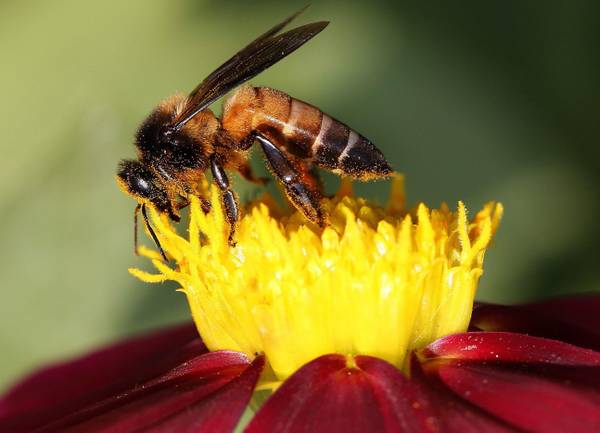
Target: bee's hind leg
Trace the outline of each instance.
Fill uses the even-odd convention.
[[[294,163],[274,144],[269,139],[262,135],[257,135],[257,139],[260,143],[273,173],[283,185],[287,196],[295,207],[303,213],[307,219],[321,227],[327,226],[327,221],[326,216],[321,207],[320,200],[321,196],[318,186],[318,181],[310,174],[310,169],[301,162]]]
[[[235,194],[230,188],[229,180],[223,166],[219,163],[215,157],[211,157],[211,170],[214,182],[217,184],[221,192],[221,198],[226,217],[230,227],[230,231],[228,239],[230,245],[235,247],[235,232],[239,216],[239,207],[237,198]]]

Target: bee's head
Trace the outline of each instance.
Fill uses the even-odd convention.
[[[154,172],[141,162],[136,160],[122,160],[119,164],[116,177],[119,187],[125,192],[142,204],[151,204],[160,212],[168,214],[171,219],[178,221],[179,218],[167,191],[162,181]]]

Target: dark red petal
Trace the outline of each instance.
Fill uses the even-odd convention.
[[[404,393],[414,400],[412,407],[414,415],[420,417],[423,428],[419,430],[408,430],[417,432],[464,433],[502,433],[519,431],[506,424],[465,401],[455,394],[449,391],[438,381],[427,377],[417,359],[413,355],[411,362],[410,389]]]
[[[419,351],[419,356],[432,359],[451,358],[462,360],[489,361],[508,363],[548,364],[582,366],[600,366],[600,353],[558,341],[514,333],[502,332],[470,332],[466,333],[456,334],[439,339],[425,348]]]
[[[438,367],[437,374],[446,385],[458,395],[510,424],[528,431],[550,433],[583,433],[600,431],[600,392],[568,381],[556,381],[544,376],[538,376],[530,372],[495,366],[452,363]]]
[[[45,368],[31,375],[15,386],[0,399],[0,431],[5,431],[1,428],[10,419],[26,415],[27,424],[33,426],[34,420],[41,425],[50,420],[72,412],[94,402],[127,389],[135,384],[155,376],[177,365],[186,359],[207,352],[193,324],[186,324],[169,329],[130,339],[91,353],[77,359]]]
[[[180,433],[227,432],[233,431],[249,400],[264,364],[264,357],[258,357],[251,365],[245,355],[236,352],[220,351],[205,354],[191,360],[158,378],[75,413],[37,431],[41,433],[57,432],[74,433],[130,433],[142,431],[159,433],[176,432]]]
[[[233,431],[245,409],[251,397],[264,365],[264,357],[257,357],[240,377],[229,383],[214,395],[194,405],[147,430],[146,433],[200,433],[205,432],[209,433],[220,432],[225,433]]]
[[[510,425],[523,430],[535,432],[587,432],[600,431],[600,353],[556,341],[518,334],[489,332],[460,334],[442,338],[419,352],[423,367],[429,376],[438,380],[460,397]]]
[[[193,325],[187,325],[130,340],[91,354],[76,360],[43,370],[18,385],[0,400],[0,431],[20,432],[39,431],[136,431],[141,426],[172,431],[171,423],[184,423],[199,432],[216,422],[221,431],[234,427],[250,396],[263,364],[261,357],[250,367],[248,359],[242,354],[231,352],[207,353]],[[186,417],[194,417],[194,423],[187,422]]]
[[[529,334],[553,339],[600,351],[600,295],[580,295],[578,296],[552,299],[537,303],[514,306],[507,306],[479,304],[474,308],[471,325],[475,329],[489,331],[506,331]]]
[[[419,433],[446,432],[451,433],[512,432],[500,423],[483,414],[479,409],[469,407],[447,391],[434,392],[417,380],[408,381],[396,368],[384,361],[362,355],[355,358],[356,367],[348,367],[342,355],[326,355],[311,362],[303,367],[285,382],[257,413],[244,433],[314,433],[318,432],[337,433],[359,432],[370,433]]]

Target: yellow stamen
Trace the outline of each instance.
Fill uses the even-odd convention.
[[[283,380],[305,363],[323,354],[338,353],[349,356],[362,354],[380,357],[402,369],[408,351],[423,346],[442,336],[467,330],[477,284],[482,271],[484,253],[503,214],[501,204],[489,203],[469,223],[465,205],[461,201],[455,214],[445,205],[431,211],[421,203],[413,213],[404,209],[403,179],[397,175],[393,182],[390,204],[384,208],[353,195],[351,185],[344,183],[338,195],[322,202],[330,217],[331,226],[321,230],[307,223],[299,212],[278,210],[268,195],[248,205],[238,227],[235,248],[228,245],[228,231],[217,189],[210,189],[212,210],[204,215],[198,199],[191,197],[189,239],[182,238],[165,217],[151,211],[151,218],[164,250],[177,263],[173,269],[162,263],[156,252],[144,249],[140,253],[150,258],[159,273],[151,274],[134,269],[129,272],[147,282],[178,281],[189,302],[193,318],[204,341],[211,350],[225,349],[241,351],[252,357],[257,353],[264,353],[277,380]]]

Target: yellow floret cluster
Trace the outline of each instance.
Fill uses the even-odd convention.
[[[322,230],[308,222],[297,211],[280,209],[268,194],[246,206],[237,231],[235,248],[227,242],[229,228],[224,218],[217,188],[210,189],[212,209],[205,215],[197,198],[192,197],[188,232],[185,238],[163,217],[152,211],[151,218],[163,247],[174,263],[173,267],[164,263],[155,251],[143,249],[158,271],[158,275],[131,268],[132,274],[147,282],[177,281],[187,297],[195,323],[205,343],[210,350],[227,349],[240,351],[252,356],[263,352],[277,380],[283,380],[305,363],[321,355],[330,353],[373,355],[403,368],[407,353],[445,335],[465,331],[469,322],[478,281],[482,273],[484,255],[502,215],[502,205],[490,202],[470,220],[461,201],[454,212],[445,205],[432,210],[420,203],[412,212],[405,209],[402,177],[396,176],[393,181],[389,205],[380,206],[353,194],[350,184],[345,181],[335,197],[323,199],[323,206],[330,216],[330,226]]]

